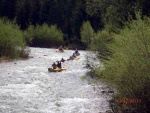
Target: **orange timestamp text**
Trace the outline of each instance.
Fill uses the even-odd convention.
[[[140,99],[128,98],[121,98],[119,101],[120,104],[139,104],[143,101]]]

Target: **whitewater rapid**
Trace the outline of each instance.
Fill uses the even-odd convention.
[[[67,61],[61,64],[62,66],[66,66],[69,68],[65,71],[59,72],[48,72],[48,68],[51,67],[52,63],[62,58],[66,59],[71,56],[74,51],[66,49],[64,53],[57,53],[55,49],[35,48],[31,48],[30,58],[26,60],[15,60],[11,62],[6,62],[0,63],[0,113],[105,113],[109,108],[107,101],[99,91],[95,90],[95,86],[87,81],[82,79],[86,74],[90,70],[86,68],[87,61],[86,56],[88,53],[85,51],[79,51],[81,55],[79,56],[80,60]],[[90,54],[94,56],[94,54]]]

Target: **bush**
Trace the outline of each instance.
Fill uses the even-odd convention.
[[[26,42],[28,46],[29,45],[32,43],[32,38],[33,40],[35,29],[34,31],[34,26],[32,25],[30,25],[27,30],[25,30],[23,34]]]
[[[21,30],[20,30],[18,25],[16,24],[14,23],[16,22],[12,22],[6,19],[0,19],[0,57],[4,57],[5,56],[11,58],[16,58],[20,56],[19,51],[21,51],[16,48],[23,48],[21,49],[22,53],[24,51],[23,47],[25,47],[25,45],[23,35]]]
[[[114,42],[111,44],[109,46],[113,53],[112,58],[107,63],[104,70],[99,74],[99,71],[98,73],[103,79],[103,80],[108,82],[115,87],[118,91],[118,99],[117,101],[122,98],[135,99],[141,99],[142,102],[138,104],[126,104],[127,107],[132,109],[135,108],[139,108],[144,112],[149,113],[150,111],[149,107],[150,99],[150,94],[149,90],[150,84],[150,37],[150,18],[146,18],[142,21],[140,14],[136,14],[137,20],[133,20],[129,22],[129,23],[120,33],[120,34],[114,36]]]
[[[49,26],[46,24],[41,25],[43,26],[38,25],[35,27],[31,25],[28,28],[24,33],[25,38],[27,43],[32,46],[45,47],[50,47],[57,46],[63,44],[63,33],[55,26],[57,25],[53,25]]]
[[[95,34],[95,35],[92,39],[90,45],[90,49],[96,51],[100,52],[99,53],[100,58],[103,59],[109,59],[107,58],[111,56],[111,53],[107,46],[108,44],[112,43],[113,39],[109,32],[105,30],[102,31],[100,31]]]
[[[88,47],[90,45],[91,41],[91,39],[92,39],[94,35],[94,31],[89,21],[85,22],[83,22],[80,32],[81,37],[81,41]]]

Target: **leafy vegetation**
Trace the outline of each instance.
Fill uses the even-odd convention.
[[[150,4],[149,0],[56,0],[0,0],[0,17],[6,17],[12,20],[16,19],[16,24],[10,21],[0,20],[0,57],[6,56],[9,57],[17,57],[27,55],[28,51],[25,52],[24,46],[25,48],[24,38],[27,43],[30,46],[51,47],[58,46],[65,43],[65,44],[70,45],[74,48],[80,45],[92,49],[90,50],[98,51],[101,59],[103,59],[104,66],[105,70],[97,69],[94,71],[95,75],[100,76],[101,80],[107,82],[118,90],[117,102],[119,98],[135,98],[143,100],[140,106],[133,105],[119,105],[120,108],[117,107],[116,111],[117,113],[118,109],[124,110],[125,106],[128,108],[135,108],[139,107],[143,112],[150,113],[148,106],[150,94],[148,90],[150,78],[150,74],[149,70],[150,66],[150,21],[149,17],[150,11]],[[141,14],[136,14],[134,13],[139,10],[141,10]],[[130,15],[132,18],[130,21]],[[20,25],[20,28],[16,25]],[[24,32],[20,31],[24,29]]]
[[[49,25],[49,26],[54,25],[56,25],[63,33],[65,37],[64,40],[68,43],[72,43],[75,41],[81,41],[80,29],[84,21],[89,21],[91,25],[96,32],[101,29],[106,28],[111,32],[118,32],[120,28],[123,28],[123,23],[128,20],[128,15],[136,16],[134,14],[135,9],[140,9],[142,10],[142,14],[148,16],[150,13],[150,4],[149,0],[95,0],[43,0],[1,0],[0,3],[0,17],[7,17],[11,20],[16,19],[17,24],[19,25],[22,30],[26,30],[30,25],[36,26],[37,25],[41,25],[45,23]]]
[[[82,25],[80,33],[81,33],[81,40],[88,48],[89,44],[90,46],[91,40],[92,39],[94,35],[94,31],[89,21],[87,22],[83,22],[83,25]]]
[[[27,48],[25,51],[24,47],[25,49],[25,44],[22,31],[19,28],[17,24],[15,24],[15,22],[8,21],[7,19],[0,19],[0,57],[5,57],[3,56],[11,58],[24,57],[28,57],[28,53]]]
[[[58,29],[56,25],[49,26],[46,24],[42,24],[44,25],[39,26],[41,25],[38,25],[35,27],[31,25],[29,27],[25,32],[24,30],[24,34],[26,42],[28,42],[29,45],[33,44],[31,45],[35,46],[48,47],[60,46],[58,45],[63,44],[63,32],[62,34],[61,30]]]
[[[109,49],[113,52],[112,56],[109,60],[105,62],[105,68],[103,71],[95,70],[97,75],[101,77],[101,81],[102,80],[106,82],[110,84],[108,85],[114,86],[117,90],[119,92],[116,100],[118,105],[120,98],[135,99],[141,99],[142,103],[130,104],[125,104],[126,108],[131,110],[134,108],[139,108],[144,112],[149,113],[150,111],[148,103],[150,103],[150,98],[149,100],[150,95],[149,91],[150,83],[149,85],[150,77],[150,31],[150,18],[146,18],[142,21],[140,14],[136,14],[136,20],[132,20],[128,22],[128,23],[123,30],[121,30],[119,34],[117,34],[113,35],[114,41],[110,44],[108,45]],[[116,113],[118,109],[124,110],[125,109],[124,105],[119,105],[120,106],[116,109]]]
[[[97,31],[99,32],[95,33],[95,36],[91,39],[90,48],[90,49],[94,51],[98,51],[99,52],[99,56],[101,59],[105,59],[106,60],[107,58],[108,60],[111,55],[111,52],[108,47],[108,44],[112,43],[113,40],[112,35],[113,34],[111,34],[106,30],[102,30],[104,31]]]

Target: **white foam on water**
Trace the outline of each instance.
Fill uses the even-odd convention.
[[[70,50],[67,50],[63,53],[57,53],[54,49],[36,48],[30,48],[31,52],[30,56],[34,57],[27,60],[21,60],[10,62],[4,63],[0,63],[0,113],[95,113],[104,112],[108,110],[109,106],[106,99],[98,92],[93,89],[93,85],[88,83],[85,79],[84,82],[81,78],[90,70],[85,68],[86,64],[86,59],[85,55],[88,53],[85,51],[79,51],[81,55],[79,56],[81,60],[73,61],[67,61],[61,64],[62,66],[66,66],[69,68],[65,71],[59,72],[48,72],[48,68],[51,66],[54,61],[59,60],[63,57],[65,59],[69,58],[74,51]],[[95,53],[89,53],[94,57],[95,57]]]

